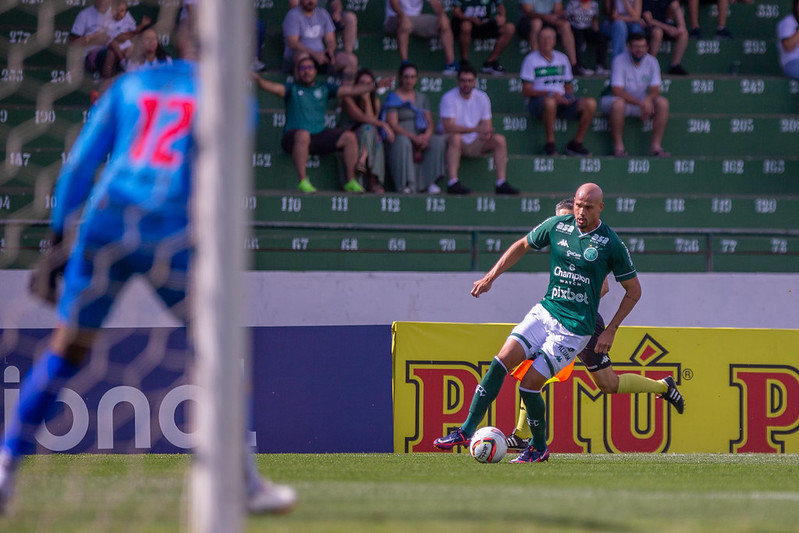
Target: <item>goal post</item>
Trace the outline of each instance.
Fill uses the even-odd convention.
[[[190,492],[190,529],[193,533],[226,531],[234,532],[243,530],[245,438],[244,380],[242,370],[250,368],[248,342],[243,329],[243,273],[245,266],[246,221],[242,201],[251,187],[252,170],[246,163],[251,150],[253,116],[248,79],[254,21],[251,1],[199,0],[197,5],[199,45],[199,98],[197,122],[198,151],[195,198],[192,212],[196,251],[192,292],[192,336],[196,357],[196,379],[198,399],[193,420],[196,445]]]

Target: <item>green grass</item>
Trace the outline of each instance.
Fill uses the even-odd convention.
[[[299,504],[292,514],[276,517],[258,517],[247,520],[247,531],[305,532],[412,531],[539,531],[775,532],[799,530],[799,455],[643,455],[552,455],[548,463],[532,465],[480,465],[467,456],[454,454],[330,454],[322,455],[260,455],[259,468],[276,481],[292,484],[299,492]],[[37,456],[23,465],[11,516],[0,519],[0,531],[116,532],[135,531],[158,532],[185,530],[183,486],[189,460],[187,456],[144,455],[138,456]]]

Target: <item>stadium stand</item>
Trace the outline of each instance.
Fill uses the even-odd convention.
[[[673,157],[661,159],[648,157],[648,129],[633,118],[624,133],[629,157],[613,159],[606,117],[596,117],[584,143],[594,153],[589,159],[542,156],[543,132],[524,111],[518,70],[527,45],[515,39],[502,58],[509,75],[479,78],[479,87],[492,95],[495,128],[507,137],[510,154],[508,179],[523,192],[519,198],[496,198],[484,173],[491,170],[492,160],[464,161],[461,179],[474,193],[464,198],[419,195],[349,196],[339,191],[334,158],[309,158],[310,175],[321,193],[311,197],[298,194],[291,161],[278,144],[285,117],[281,100],[262,92],[258,94],[260,125],[252,159],[256,190],[242,205],[253,213],[254,234],[246,244],[254,253],[254,270],[485,270],[514,239],[551,212],[555,203],[585,181],[599,182],[606,194],[605,220],[621,233],[641,271],[750,271],[799,272],[799,83],[781,77],[774,34],[776,22],[790,10],[790,2],[783,1],[732,5],[727,24],[735,40],[691,40],[683,64],[691,76],[665,77],[662,90],[671,100],[671,117],[663,144]],[[72,21],[86,0],[23,1],[0,13],[0,155],[3,165],[0,180],[0,268],[28,268],[44,248],[52,182],[89,112],[89,95],[98,81],[67,65],[67,40]],[[382,76],[393,75],[396,65],[396,41],[382,34],[384,0],[345,0],[345,8],[358,13],[360,32],[356,52],[360,62]],[[422,70],[417,89],[427,94],[435,110],[442,94],[455,85],[455,79],[439,76],[440,54],[430,54],[439,44],[413,39],[409,56]],[[285,1],[253,0],[259,17],[266,22],[268,34],[263,53],[268,78],[278,82],[283,45],[280,24],[286,10]],[[607,78],[577,78],[576,93],[598,97],[607,84]],[[160,5],[173,0],[143,0],[130,7],[134,17],[156,16]],[[575,123],[556,122],[556,143],[562,147],[574,134]],[[481,65],[494,43],[474,41],[472,63]],[[531,253],[518,268],[533,271],[544,269],[543,258]],[[714,25],[716,5],[701,5],[701,27]],[[508,20],[516,21],[515,1],[507,0]],[[327,117],[331,124],[338,118],[333,105]],[[664,72],[671,54],[660,54]],[[169,35],[161,35],[162,44],[169,46]]]

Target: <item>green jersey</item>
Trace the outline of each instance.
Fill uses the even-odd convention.
[[[325,117],[328,98],[336,98],[338,87],[333,83],[317,82],[311,87],[300,84],[287,82],[285,86],[286,119],[284,132],[300,129],[307,130],[312,135],[319,133],[325,129]]]
[[[541,301],[542,306],[568,330],[579,335],[591,335],[594,331],[603,280],[611,271],[619,282],[634,278],[637,274],[626,246],[612,229],[600,221],[598,227],[587,233],[580,232],[573,215],[553,216],[540,224],[527,235],[527,242],[534,250],[550,245],[551,267],[550,280],[546,296]]]

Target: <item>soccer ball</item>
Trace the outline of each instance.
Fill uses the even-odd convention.
[[[501,461],[504,457],[507,451],[506,437],[500,430],[495,427],[487,426],[476,431],[471,440],[469,448],[471,454],[478,462],[485,463],[496,463]]]

